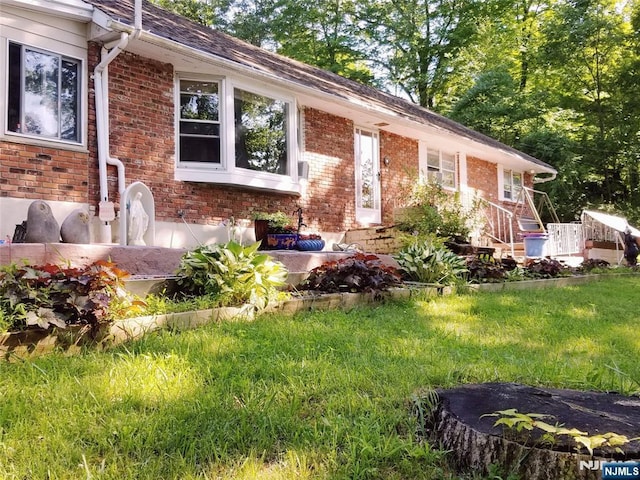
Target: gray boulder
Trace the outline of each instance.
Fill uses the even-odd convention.
[[[28,209],[27,220],[27,225],[25,239],[25,243],[57,243],[60,239],[60,228],[58,223],[54,217],[50,206],[45,201],[37,200],[32,202]]]
[[[71,212],[65,219],[62,224],[60,231],[62,242],[66,243],[83,244],[90,244],[90,227],[89,229],[90,220],[89,216],[84,209],[79,208]]]

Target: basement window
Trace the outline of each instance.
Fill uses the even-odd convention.
[[[76,59],[12,42],[10,42],[8,52],[8,77],[7,128],[8,132],[47,139],[81,143],[80,121],[80,80],[82,68],[82,61]]]
[[[178,137],[176,176],[178,180],[240,185],[251,188],[299,193],[297,168],[292,168],[296,160],[295,109],[293,99],[260,91],[226,78],[214,79],[192,79],[185,77],[179,79],[178,122]]]

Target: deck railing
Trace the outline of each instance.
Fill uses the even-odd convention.
[[[549,236],[547,246],[547,254],[551,256],[570,255],[580,253],[584,250],[585,243],[584,240],[583,225],[580,223],[551,223],[546,225]]]

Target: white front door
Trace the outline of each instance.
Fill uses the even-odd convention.
[[[373,224],[381,222],[381,203],[380,182],[379,149],[378,133],[357,128],[355,129],[355,157],[356,203],[356,222],[363,224]]]

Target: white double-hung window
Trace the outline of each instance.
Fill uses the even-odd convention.
[[[49,140],[77,143],[82,142],[81,121],[81,80],[82,64],[81,60],[10,41],[8,47],[8,70],[7,85],[8,91],[6,111],[6,133],[28,136]]]
[[[523,186],[523,173],[507,169],[501,168],[502,174],[499,178],[499,185],[501,196],[500,200],[511,201],[516,201]]]
[[[250,187],[291,192],[298,192],[295,103],[293,99],[254,89],[226,78],[212,79],[191,79],[187,77],[179,79],[178,136],[176,177],[180,180],[241,185]]]
[[[420,142],[419,147],[420,169],[420,176],[422,180],[438,184],[445,188],[455,190],[457,186],[457,168],[456,153],[449,152],[434,148],[427,147],[424,142]]]
[[[221,166],[220,112],[219,108],[220,98],[220,83],[216,81],[209,82],[182,80],[180,84],[179,131],[179,147],[178,154],[182,165],[207,165],[215,168]]]

